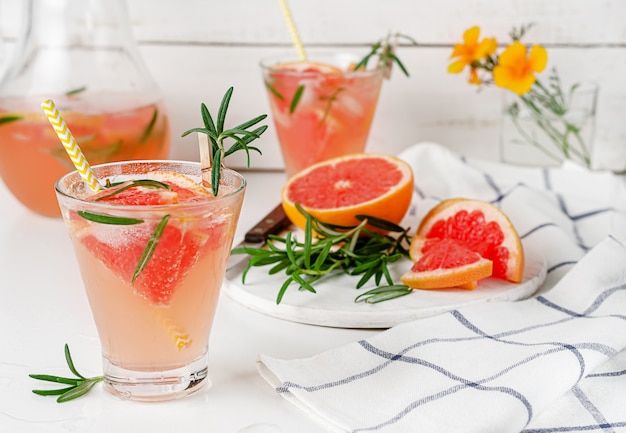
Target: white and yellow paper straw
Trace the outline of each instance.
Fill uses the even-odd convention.
[[[173,322],[171,318],[165,316],[159,312],[155,312],[157,319],[160,323],[161,327],[165,329],[173,340],[178,350],[181,350],[192,344],[192,340],[188,333],[183,329],[178,326]]]
[[[41,105],[44,112],[50,123],[53,127],[57,135],[78,172],[92,191],[97,192],[102,189],[97,179],[79,146],[52,100],[46,100]]]
[[[279,0],[280,6],[293,42],[295,48],[298,54],[300,61],[304,62],[308,60],[302,43],[299,36],[296,26],[291,14],[286,0]]]

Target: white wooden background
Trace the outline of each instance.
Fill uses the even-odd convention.
[[[390,31],[408,34],[418,42],[417,46],[402,45],[397,52],[412,74],[407,79],[396,69],[392,80],[384,83],[367,150],[397,153],[419,141],[433,141],[470,156],[494,160],[499,158],[498,145],[501,91],[491,87],[479,93],[461,76],[447,74],[446,69],[453,44],[460,41],[464,30],[473,25],[481,26],[483,36],[495,36],[500,43],[509,43],[508,33],[513,26],[530,23],[536,24],[524,41],[543,44],[548,49],[549,67],[556,66],[566,82],[589,80],[600,82],[596,141],[614,147],[623,156],[614,169],[626,169],[626,0],[291,0],[290,6],[302,39],[310,51],[317,49],[352,50],[365,54],[370,44]],[[135,35],[147,65],[160,87],[168,105],[172,124],[172,158],[197,159],[197,146],[192,138],[179,138],[182,131],[201,124],[199,106],[202,101],[215,111],[224,92],[231,85],[235,87],[230,119],[233,124],[269,110],[258,66],[259,58],[292,49],[289,35],[277,0],[127,0]],[[3,48],[0,52],[0,62],[4,62],[12,49],[19,22],[21,0],[0,0]],[[263,157],[254,157],[253,164],[256,168],[280,169],[282,162],[272,126],[258,144],[264,151]],[[229,165],[240,166],[244,159],[232,159]]]

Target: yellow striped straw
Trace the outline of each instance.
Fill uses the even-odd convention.
[[[168,333],[173,340],[178,350],[181,350],[188,346],[192,344],[193,340],[191,338],[186,332],[185,330],[179,327],[169,318],[165,316],[159,312],[155,312],[157,318],[162,328],[164,328]]]
[[[282,11],[289,31],[294,45],[298,54],[300,61],[307,61],[307,57],[302,43],[299,36],[296,26],[291,14],[286,0],[279,0],[280,6]]]
[[[53,127],[57,135],[78,172],[93,192],[99,192],[101,187],[97,179],[79,146],[52,100],[46,100],[41,105],[44,112],[50,123]]]

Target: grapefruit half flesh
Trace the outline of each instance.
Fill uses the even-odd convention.
[[[361,222],[354,216],[359,215],[372,216],[399,224],[405,216],[411,202],[413,187],[413,175],[410,166],[405,162],[395,157],[384,154],[358,153],[335,158],[315,164],[303,170],[289,179],[282,189],[282,204],[285,212],[294,225],[304,230],[306,219],[298,210],[294,204],[299,203],[307,212],[320,221],[337,226],[355,226]]]

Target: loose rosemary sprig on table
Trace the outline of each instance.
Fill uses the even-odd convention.
[[[70,370],[75,376],[75,378],[69,378],[65,377],[41,374],[29,374],[29,377],[39,380],[68,385],[67,387],[45,390],[32,390],[33,393],[43,396],[58,396],[56,402],[61,403],[66,402],[82,396],[86,394],[98,383],[103,381],[104,377],[102,376],[87,378],[80,374],[75,367],[70,353],[69,346],[65,343],[65,356],[67,364]]]
[[[252,126],[256,125],[266,118],[266,114],[261,115],[238,125],[230,129],[223,129],[228,108],[233,91],[233,87],[230,87],[224,95],[219,108],[216,121],[215,123],[205,104],[201,103],[201,111],[204,127],[193,128],[186,131],[181,135],[184,137],[193,132],[202,133],[208,136],[210,141],[211,175],[211,185],[213,194],[217,196],[222,165],[225,158],[236,151],[243,150],[247,153],[247,165],[250,166],[250,151],[252,150],[262,154],[259,148],[249,145],[252,141],[259,138],[267,128],[267,125],[263,125],[253,130],[249,130]],[[226,149],[224,142],[227,138],[235,141],[230,148]]]
[[[307,290],[315,294],[314,283],[328,275],[339,273],[360,277],[355,285],[358,290],[373,278],[377,287],[358,296],[354,302],[376,303],[410,294],[411,289],[403,285],[394,284],[387,265],[409,256],[408,248],[410,243],[408,230],[383,219],[362,215],[355,216],[362,222],[358,225],[349,227],[339,227],[324,223],[312,216],[296,202],[296,207],[306,218],[303,243],[295,239],[292,232],[288,232],[286,236],[269,235],[266,248],[241,247],[233,250],[231,254],[248,254],[252,257],[242,275],[243,284],[251,267],[272,266],[269,275],[285,272],[286,278],[279,290],[276,301],[279,305],[287,289],[293,284],[300,290]],[[398,235],[380,234],[370,229],[369,225]],[[383,280],[386,284],[380,285]]]

